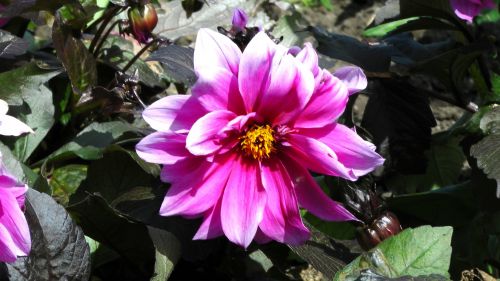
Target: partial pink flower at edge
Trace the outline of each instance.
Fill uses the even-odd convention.
[[[474,20],[472,19],[477,16],[482,10],[487,9],[492,9],[496,6],[493,0],[450,0],[451,7],[456,15],[461,19],[465,20],[470,23]]]
[[[8,104],[4,101],[0,99],[0,135],[11,136],[18,136],[25,133],[34,133],[31,128],[21,121],[11,116],[7,115],[8,109]]]
[[[18,182],[14,177],[7,173],[1,162],[0,163],[0,248],[0,262],[14,262],[20,256],[25,256],[29,254],[31,247],[31,241],[30,234],[27,222],[23,212],[25,198],[25,194],[28,189],[27,185]]]
[[[136,145],[137,154],[147,161],[163,165],[161,179],[171,184],[160,210],[162,216],[180,215],[188,217],[203,216],[204,220],[194,238],[207,240],[224,234],[231,241],[246,248],[255,239],[262,241],[274,240],[290,244],[301,244],[309,238],[310,233],[303,223],[299,211],[299,206],[324,220],[341,221],[357,219],[341,205],[330,199],[321,189],[308,171],[355,180],[383,164],[384,159],[375,152],[375,146],[361,139],[353,130],[335,122],[345,109],[349,94],[347,85],[327,71],[319,68],[317,55],[312,46],[307,45],[295,56],[289,53],[287,48],[275,44],[263,31],[257,34],[243,52],[227,37],[207,29],[201,29],[198,34],[194,54],[194,65],[198,78],[190,96],[168,96],[154,103],[144,111],[143,118],[157,131],[146,137]]]

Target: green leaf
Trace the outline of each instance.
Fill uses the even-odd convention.
[[[50,91],[43,85],[53,77],[60,73],[60,69],[53,69],[41,62],[33,62],[23,66],[6,72],[0,73],[0,83],[3,87],[0,87],[0,98],[6,101],[10,105],[14,105],[18,106],[22,105],[24,97],[34,95],[41,91]]]
[[[480,141],[472,146],[470,152],[473,157],[477,159],[477,163],[478,167],[484,171],[488,178],[496,180],[497,184],[497,197],[500,197],[500,166],[498,161],[500,158],[500,134],[493,134],[485,137]]]
[[[87,176],[87,165],[72,164],[55,169],[52,174],[50,178],[50,185],[52,189],[53,195],[60,202],[64,205],[68,203],[70,195],[72,195],[77,189],[81,183]]]
[[[452,30],[457,28],[452,25],[446,23],[438,19],[427,17],[410,17],[381,24],[374,27],[368,29],[363,32],[363,36],[368,37],[382,37],[415,30],[432,29],[445,29]]]
[[[149,280],[154,281],[167,281],[181,255],[181,245],[179,240],[171,233],[167,231],[152,227],[148,227],[148,231],[151,238],[156,249],[155,255],[156,259],[154,272],[154,276]]]
[[[64,208],[56,203],[50,196],[31,189],[28,192],[26,203],[26,216],[30,229],[32,244],[30,255],[27,257],[21,257],[15,263],[7,264],[8,271],[10,275],[11,280],[35,280],[39,281],[60,280],[89,280],[90,276],[90,251],[83,232],[81,228],[75,224]]]
[[[375,248],[363,254],[347,266],[341,271],[337,273],[334,280],[338,281],[345,280],[352,280],[358,276],[362,270],[369,269],[375,273],[387,277],[392,278],[405,276],[440,275],[449,277],[448,269],[450,264],[451,252],[451,245],[452,227],[440,227],[422,226],[414,229],[410,228],[405,230],[397,235],[389,238],[384,241]]]
[[[105,154],[103,158],[92,162],[88,167],[87,178],[83,181],[75,194],[71,198],[70,202],[75,203],[85,198],[87,194],[97,192],[110,203],[113,202],[127,192],[130,196],[129,200],[136,201],[142,199],[136,197],[137,193],[129,193],[133,189],[139,187],[148,187],[153,186],[157,179],[143,170],[134,159],[127,154],[121,151],[117,151]],[[117,204],[127,200],[122,197]],[[148,193],[143,193],[148,200],[150,196]]]
[[[492,80],[492,88],[493,96],[492,100],[499,102],[500,102],[500,75],[499,75],[496,73],[492,73],[491,82]]]
[[[136,222],[118,212],[108,205],[105,199],[101,196],[97,194],[88,194],[84,199],[72,205],[67,208],[84,231],[87,236],[110,248],[127,261],[131,270],[140,276],[140,280],[145,280],[150,274],[148,265],[153,263],[154,249],[153,244],[149,238],[146,226]]]
[[[132,43],[120,36],[109,36],[103,45],[100,55],[100,60],[106,64],[118,70],[122,70],[135,55],[134,46]],[[169,83],[168,78],[164,73],[163,68],[158,64],[147,63],[141,59],[137,59],[134,63],[126,72],[129,75],[133,75],[137,69],[138,80],[149,87],[158,87],[165,88]]]
[[[25,134],[17,138],[16,138],[13,149],[13,153],[23,162],[27,160],[46,136],[54,124],[54,120],[55,108],[53,104],[53,96],[51,91],[45,86],[41,86],[37,91],[23,92],[23,99],[25,103],[21,106],[17,107],[12,107],[11,114],[20,120],[24,122],[33,129],[34,133],[32,134]]]
[[[72,31],[68,26],[64,26],[61,22],[62,20],[60,15],[57,15],[53,25],[52,34],[53,43],[58,57],[61,61],[68,74],[74,92],[80,95],[90,91],[91,87],[97,85],[97,71],[96,62],[92,54],[87,49],[81,40],[74,37]]]
[[[110,122],[106,122],[100,123],[96,122],[91,124],[85,128],[70,142],[66,144],[48,156],[44,161],[62,161],[77,156],[86,160],[92,160],[101,158],[106,147],[111,145],[122,137],[127,133],[135,134],[137,132],[137,128],[133,127],[129,123],[121,121],[112,121]]]
[[[428,161],[425,173],[421,175],[403,175],[399,174],[391,177],[386,181],[387,186],[395,193],[402,194],[421,192],[436,189],[457,183],[462,168],[465,160],[465,156],[459,143],[461,139],[460,137],[449,137],[444,133],[433,136],[430,149],[425,152]]]

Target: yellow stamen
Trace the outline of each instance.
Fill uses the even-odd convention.
[[[276,151],[274,146],[275,142],[274,131],[269,125],[254,125],[246,131],[245,135],[240,137],[240,144],[241,148],[245,155],[250,156],[257,160],[268,159],[272,153]]]

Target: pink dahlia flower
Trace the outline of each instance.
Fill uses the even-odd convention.
[[[257,33],[243,52],[227,37],[207,29],[198,32],[194,55],[194,65],[198,78],[191,95],[168,96],[150,105],[143,113],[144,119],[157,131],[147,136],[136,145],[137,153],[146,161],[162,164],[161,180],[171,183],[160,210],[162,216],[181,215],[188,217],[203,216],[204,221],[193,239],[207,239],[223,235],[236,244],[247,247],[254,238],[259,242],[274,240],[290,244],[301,244],[309,238],[309,230],[304,226],[299,211],[300,206],[322,219],[335,221],[356,220],[345,208],[325,195],[308,171],[355,180],[383,163],[383,159],[375,151],[375,146],[359,137],[352,129],[334,122],[345,109],[349,91],[343,82],[318,66],[318,56],[310,44],[294,56],[284,47],[277,45],[263,32]]]
[[[14,262],[18,256],[25,256],[29,254],[31,247],[30,233],[26,219],[22,210],[24,206],[25,194],[28,188],[27,186],[19,182],[5,170],[2,163],[0,161],[0,262]]]
[[[495,8],[495,4],[493,0],[450,0],[451,5],[453,10],[458,17],[469,22],[472,22],[473,18],[479,14],[482,10],[487,9],[491,9]]]

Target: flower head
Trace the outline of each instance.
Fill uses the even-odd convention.
[[[479,14],[482,10],[487,9],[491,9],[495,8],[495,4],[493,0],[450,0],[451,5],[453,10],[458,17],[468,22],[472,22],[473,18]]]
[[[0,160],[0,262],[14,262],[20,256],[25,256],[29,254],[31,247],[30,233],[26,219],[22,210],[24,206],[25,194],[28,188],[25,184],[20,183],[6,171]]]
[[[207,29],[198,32],[194,55],[194,65],[198,78],[191,95],[168,96],[150,105],[143,113],[144,119],[157,131],[147,136],[136,145],[137,153],[146,161],[162,164],[161,180],[171,183],[160,210],[162,216],[181,215],[189,217],[203,216],[204,220],[194,238],[207,239],[223,235],[236,244],[247,247],[253,239],[263,242],[273,240],[290,244],[300,244],[309,238],[309,230],[304,226],[299,211],[299,205],[322,219],[335,221],[356,220],[343,206],[326,196],[312,177],[309,171],[355,180],[360,176],[367,174],[385,161],[375,151],[374,145],[361,139],[352,129],[335,122],[345,109],[349,93],[346,85],[327,71],[319,68],[317,54],[309,43],[294,56],[286,48],[276,44],[263,32],[259,32],[250,42],[243,52],[227,37]]]
[[[155,9],[152,4],[147,4],[143,5],[140,5],[129,9],[128,16],[130,23],[131,32],[135,39],[141,43],[148,43],[152,36],[152,30],[156,27],[158,20],[157,14]]]

